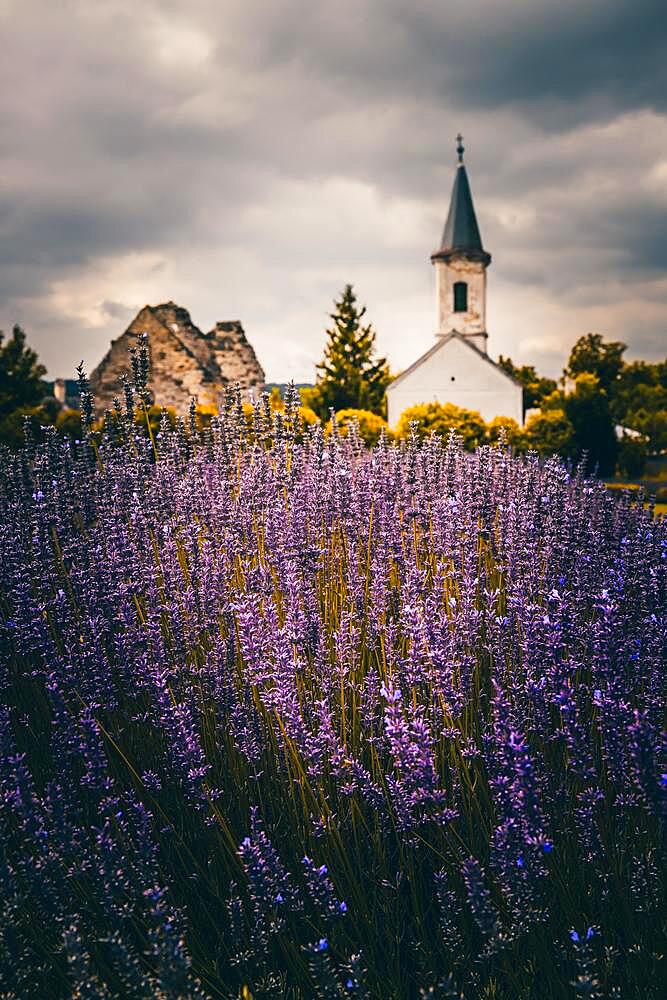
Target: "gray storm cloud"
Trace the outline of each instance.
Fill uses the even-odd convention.
[[[453,136],[460,127],[465,132],[470,176],[485,244],[494,255],[489,292],[489,348],[556,373],[575,338],[590,329],[627,340],[633,355],[664,357],[667,320],[667,20],[659,1],[584,0],[426,3],[421,0],[347,0],[336,5],[288,0],[173,3],[113,0],[101,4],[0,1],[3,53],[0,65],[0,327],[20,321],[53,374],[69,374],[82,356],[91,368],[136,309],[145,303],[174,297],[205,327],[222,318],[242,318],[271,379],[312,379],[332,296],[348,281],[354,282],[393,366],[400,369],[429,344],[433,331],[433,279],[428,258],[442,227],[454,169]]]

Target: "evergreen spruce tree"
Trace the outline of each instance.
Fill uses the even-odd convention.
[[[384,417],[386,413],[385,391],[390,381],[389,369],[385,358],[375,359],[375,332],[370,324],[361,324],[367,307],[358,307],[352,285],[348,284],[344,289],[340,300],[334,302],[335,310],[330,316],[334,325],[327,330],[328,339],[324,352],[324,358],[317,366],[318,376],[312,402],[322,419],[328,418],[330,409],[337,411],[345,409],[365,409]]]
[[[46,370],[39,362],[36,352],[26,345],[26,335],[19,325],[14,325],[11,338],[4,342],[4,333],[0,329],[0,419],[21,408],[36,406],[47,393],[47,387],[43,380]]]
[[[25,332],[16,324],[10,338],[5,342],[4,332],[0,329],[0,443],[19,449],[24,440],[24,423],[27,418],[36,432],[42,424],[52,423],[58,413],[58,406],[53,396],[49,398],[48,385],[42,380],[47,370],[39,362],[36,352],[27,346]]]

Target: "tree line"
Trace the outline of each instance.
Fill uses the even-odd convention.
[[[397,428],[392,429],[393,436],[404,437],[412,426],[417,433],[444,432],[454,426],[468,447],[497,439],[502,432],[516,450],[534,450],[543,455],[556,454],[579,462],[585,455],[590,469],[610,477],[617,469],[626,476],[641,476],[648,456],[667,451],[667,360],[659,362],[625,362],[626,345],[619,341],[606,341],[598,333],[589,333],[577,339],[559,381],[540,375],[532,365],[515,365],[510,357],[499,357],[499,365],[522,384],[526,420],[523,428],[509,418],[499,417],[487,424],[479,413],[448,404],[428,403],[412,407],[402,415]],[[301,392],[305,402],[325,421],[332,411],[344,414],[347,423],[355,412],[362,431],[369,439],[378,437],[378,423],[365,414],[386,417],[386,388],[393,379],[385,358],[375,358],[375,331],[365,320],[366,308],[358,306],[352,286],[347,285],[335,305],[315,388]]]
[[[355,421],[364,440],[373,443],[384,430],[389,436],[402,437],[410,433],[448,432],[453,426],[468,447],[497,439],[501,433],[516,450],[534,450],[543,455],[556,454],[578,462],[585,455],[590,468],[607,477],[618,471],[633,477],[641,476],[648,456],[667,451],[667,359],[659,362],[625,361],[626,344],[607,340],[593,332],[577,339],[559,381],[540,375],[532,365],[515,365],[511,358],[500,356],[498,364],[522,384],[526,420],[523,427],[502,416],[487,424],[478,413],[448,404],[428,403],[413,407],[403,414],[396,429],[386,426],[386,390],[393,377],[386,359],[377,355],[375,330],[366,318],[366,307],[359,305],[352,285],[347,284],[334,304],[322,359],[316,366],[316,383],[312,388],[300,390],[306,422],[321,419],[331,431],[334,421],[342,434]],[[26,420],[36,426],[53,423],[61,431],[76,437],[80,432],[79,413],[59,406],[44,379],[46,372],[20,326],[15,326],[7,341],[0,330],[0,441],[16,447],[20,442]]]

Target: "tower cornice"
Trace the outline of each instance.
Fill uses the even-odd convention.
[[[440,261],[449,262],[456,259],[467,259],[488,266],[491,262],[492,258],[491,254],[484,250],[453,248],[448,249],[440,249],[435,251],[431,254],[430,259],[433,263]]]

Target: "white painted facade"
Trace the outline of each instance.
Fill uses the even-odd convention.
[[[455,331],[474,338],[476,346],[486,352],[486,263],[460,256],[449,260],[435,259],[434,263],[436,279],[436,330],[438,336],[443,336]],[[465,283],[467,288],[467,310],[456,312],[454,306],[454,285],[458,282]]]
[[[522,424],[522,388],[468,339],[455,333],[439,338],[433,347],[389,386],[387,392],[389,425],[395,426],[403,412],[408,408],[417,404],[430,402],[449,403],[479,412],[487,422],[497,416],[508,416]]]

